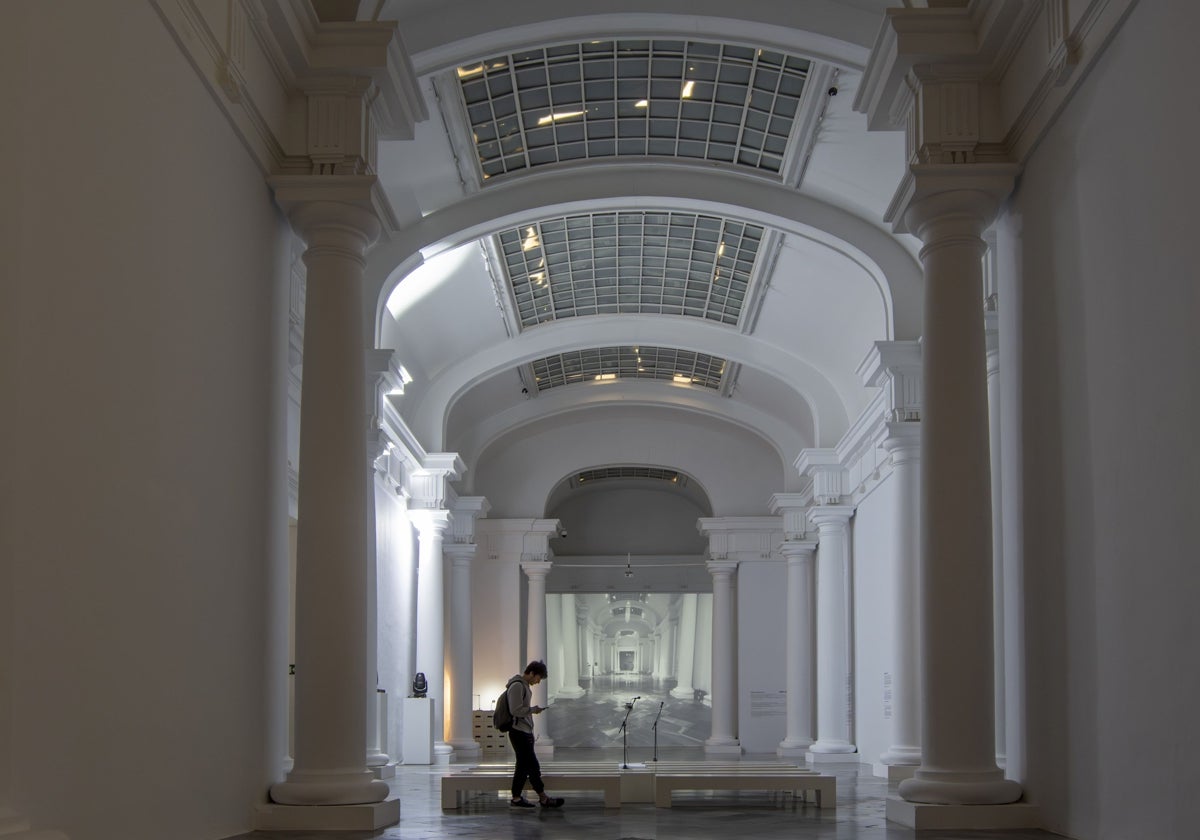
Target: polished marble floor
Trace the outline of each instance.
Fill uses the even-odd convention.
[[[651,804],[626,804],[618,809],[606,809],[600,792],[565,793],[567,805],[559,810],[511,811],[504,795],[479,794],[460,811],[441,811],[439,777],[462,767],[398,766],[395,778],[389,781],[393,795],[401,799],[401,823],[375,832],[251,832],[228,840],[421,840],[439,838],[462,840],[666,840],[775,840],[779,838],[812,838],[818,840],[1051,840],[1059,836],[1039,831],[915,831],[888,823],[884,819],[888,782],[869,775],[869,767],[853,764],[824,766],[821,770],[838,776],[838,808],[831,814],[793,800],[791,795],[750,792],[676,793],[674,808],[660,809]],[[621,762],[621,748],[556,749],[554,761],[596,761],[615,765]],[[701,748],[667,747],[661,751],[660,759],[705,761]],[[771,756],[744,756],[759,761],[777,760]],[[644,761],[647,756],[630,756],[630,761]]]

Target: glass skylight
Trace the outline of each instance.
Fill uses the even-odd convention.
[[[536,360],[532,363],[535,386],[539,393],[550,388],[579,383],[602,383],[624,379],[652,379],[666,381],[679,385],[698,386],[713,390],[719,390],[726,363],[724,359],[687,350],[641,346],[615,346],[572,351]]]
[[[733,325],[738,324],[755,260],[764,232],[762,227],[722,218],[687,213],[630,211],[566,216],[500,232],[499,240],[521,324],[523,328],[566,317],[614,313],[646,313],[691,316]]]
[[[764,49],[704,42],[654,39],[594,41],[527,50],[457,68],[483,179],[544,164],[617,156],[661,156],[691,158],[743,166],[774,174],[779,173],[810,65],[807,60]]]
[[[686,485],[687,478],[675,470],[658,467],[642,466],[610,466],[581,471],[575,477],[574,484],[588,483],[606,479],[647,479],[667,482],[681,486]]]

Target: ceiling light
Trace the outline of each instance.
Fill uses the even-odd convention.
[[[457,68],[457,74],[459,79],[466,79],[484,72],[484,65],[481,63],[468,67],[461,67]]]
[[[605,373],[603,374],[599,374],[594,377],[595,381],[611,381],[617,379],[617,373]]]
[[[718,248],[717,255],[719,257],[723,256],[726,246],[724,241],[721,241]]]
[[[681,374],[675,374],[673,377],[673,382],[677,384],[684,384],[688,385],[692,384],[693,379],[689,376]]]
[[[684,85],[681,94],[681,98],[690,98],[692,95],[695,83],[693,80],[687,80]]]
[[[552,113],[539,118],[538,125],[547,125],[561,120],[583,116],[586,114],[586,111],[572,111]]]
[[[536,230],[533,226],[529,226],[526,230],[526,236],[522,242],[522,250],[527,251],[539,247],[540,241]]]
[[[647,99],[642,99],[635,103],[634,107],[639,108],[647,108],[649,103]]]

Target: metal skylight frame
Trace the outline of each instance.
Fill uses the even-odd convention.
[[[739,45],[671,39],[609,39],[523,50],[457,68],[456,73],[483,181],[543,165],[596,158],[645,157],[687,158],[740,167],[779,178],[812,62],[774,50]]]
[[[551,388],[584,383],[602,384],[623,379],[640,379],[664,381],[678,385],[695,386],[719,393],[727,366],[725,359],[689,350],[638,345],[590,348],[570,351],[534,360],[531,364],[533,385],[536,393],[541,393]]]
[[[558,217],[499,232],[497,253],[506,269],[519,323],[523,329],[564,317],[626,313],[659,314],[693,317],[736,326],[741,319],[765,228],[743,221],[696,213],[639,210],[602,212]]]
[[[572,477],[571,483],[574,488],[582,484],[609,479],[644,479],[670,483],[679,487],[687,486],[687,476],[676,470],[662,467],[626,465],[593,468],[581,471]]]

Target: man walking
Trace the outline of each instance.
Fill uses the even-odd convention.
[[[533,716],[544,711],[544,707],[532,705],[532,689],[547,677],[547,667],[543,661],[531,661],[522,674],[514,676],[507,683],[507,702],[514,722],[508,734],[516,756],[516,764],[512,781],[512,798],[510,805],[514,808],[531,808],[536,807],[524,798],[523,791],[527,780],[538,795],[541,806],[547,808],[562,807],[565,799],[546,796],[541,775],[540,764],[534,749]]]

